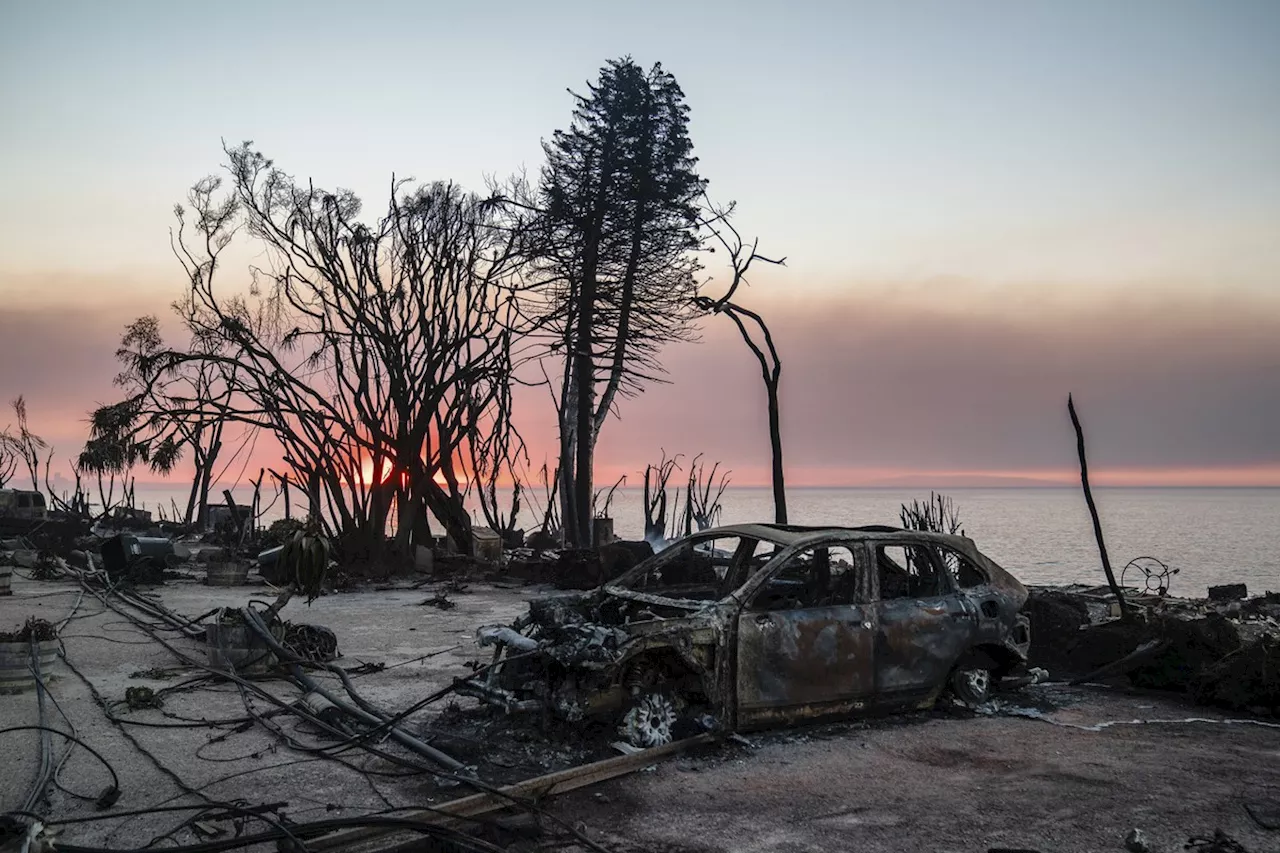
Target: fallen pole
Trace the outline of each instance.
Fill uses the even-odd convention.
[[[691,738],[543,775],[489,792],[476,794],[447,802],[437,807],[411,813],[407,816],[414,821],[445,826],[466,821],[501,809],[521,806],[521,800],[540,800],[638,771],[658,760],[694,747],[715,742],[712,734],[702,734]],[[389,853],[421,841],[410,840],[396,841],[385,838],[392,830],[380,828],[360,828],[308,841],[308,846],[312,851],[338,850],[368,853]],[[368,846],[351,846],[361,842],[369,842]]]

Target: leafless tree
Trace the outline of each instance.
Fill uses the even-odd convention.
[[[471,410],[468,417],[473,426],[471,438],[467,443],[471,475],[467,485],[474,491],[487,524],[507,540],[516,540],[518,518],[520,513],[525,485],[518,472],[521,462],[526,469],[528,461],[525,445],[512,420],[512,387],[508,385],[494,388],[490,400],[474,398],[467,402]],[[511,497],[504,512],[498,493],[499,484],[504,475],[511,478]]]
[[[557,491],[560,483],[558,475],[554,473],[545,459],[537,474],[537,480],[541,484],[545,502],[544,506],[541,511],[542,519],[540,529],[544,535],[558,537],[561,528],[560,505],[557,499]]]
[[[49,449],[48,443],[40,436],[32,432],[29,426],[26,402],[24,396],[20,395],[10,402],[17,420],[16,434],[10,432],[9,427],[3,433],[7,438],[7,443],[26,468],[30,477],[32,490],[40,490],[42,462],[47,467],[47,459],[42,457],[44,452]]]
[[[0,488],[4,488],[17,471],[18,463],[21,457],[18,439],[10,434],[8,429],[0,431]]]
[[[698,530],[705,530],[715,526],[719,522],[722,512],[721,500],[729,484],[730,471],[718,472],[720,462],[715,462],[709,472],[701,461],[702,454],[698,454],[691,463],[687,487],[687,499],[690,508],[689,513]]]
[[[369,225],[360,219],[361,202],[347,190],[331,192],[294,180],[247,144],[226,150],[230,185],[225,197],[214,198],[222,182],[216,177],[196,185],[173,239],[189,279],[189,325],[195,334],[218,341],[212,352],[159,352],[157,374],[194,361],[235,369],[234,392],[221,411],[227,421],[268,430],[282,449],[285,465],[307,497],[310,517],[321,520],[351,558],[377,562],[393,512],[399,553],[429,537],[428,513],[434,515],[463,549],[469,546],[470,521],[464,507],[468,445],[486,427],[471,417],[501,398],[509,384],[514,317],[511,280],[519,263],[519,218],[493,199],[478,198],[444,182],[418,186],[393,178],[385,212]],[[264,263],[252,269],[252,285],[247,296],[213,286],[216,258],[207,247],[223,245],[233,227],[242,227],[260,248]]]
[[[647,465],[644,473],[643,506],[645,519],[644,528],[644,537],[647,541],[659,543],[666,541],[668,498],[668,485],[673,474],[679,467],[680,453],[668,459],[663,449],[661,459],[657,465]]]
[[[963,526],[953,500],[948,496],[931,492],[928,501],[913,500],[911,504],[902,504],[900,511],[900,519],[904,529],[939,533],[964,535]]]
[[[90,441],[86,448],[91,471],[96,461],[113,466],[103,472],[118,473],[138,462],[145,462],[157,473],[170,474],[183,454],[189,454],[194,468],[182,523],[204,526],[207,522],[210,491],[217,480],[215,472],[221,458],[228,464],[246,450],[247,442],[241,441],[229,460],[222,455],[227,420],[224,413],[234,393],[236,365],[209,360],[166,361],[155,357],[166,350],[158,319],[150,314],[128,324],[116,354],[123,367],[115,382],[129,393],[124,402],[100,407],[92,413]],[[231,238],[226,226],[232,211],[223,209],[221,219],[211,218],[199,227],[210,229],[205,274],[213,278],[218,254]],[[186,352],[197,356],[216,354],[221,344],[213,335],[192,334]],[[189,299],[176,302],[173,309],[185,327],[193,309]],[[197,185],[195,195],[212,192],[210,185]],[[103,449],[113,445],[114,452]]]
[[[593,495],[592,506],[592,514],[594,518],[609,518],[610,507],[618,488],[625,484],[627,478],[624,473],[607,491],[603,489],[599,490]],[[600,500],[603,495],[603,501]]]
[[[718,206],[707,199],[702,221],[712,247],[718,246],[726,253],[731,276],[729,286],[717,300],[701,294],[694,303],[705,313],[726,315],[735,325],[744,342],[759,363],[767,395],[767,410],[771,449],[771,478],[776,524],[787,524],[787,511],[780,418],[779,390],[782,368],[780,356],[768,326],[759,314],[733,301],[739,288],[748,283],[747,274],[756,262],[774,265],[785,265],[786,258],[773,259],[758,253],[758,237],[748,245],[731,221],[736,205]]]

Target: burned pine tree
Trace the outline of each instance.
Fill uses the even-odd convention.
[[[607,63],[586,95],[578,95],[570,128],[557,131],[544,148],[547,157],[537,195],[541,238],[532,308],[550,339],[549,349],[564,358],[558,405],[560,442],[559,489],[566,540],[572,545],[591,542],[592,468],[596,441],[619,396],[637,393],[646,382],[662,376],[657,354],[664,343],[691,338],[691,299],[695,292],[697,199],[703,188],[687,131],[688,109],[675,78],[656,64],[646,71],[628,58]]]

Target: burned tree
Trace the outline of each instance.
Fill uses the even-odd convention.
[[[528,459],[525,445],[511,419],[512,401],[511,384],[494,385],[488,399],[478,397],[468,400],[468,418],[473,427],[467,446],[471,475],[467,482],[468,489],[473,489],[487,524],[507,541],[519,543],[521,532],[516,528],[526,484],[517,472],[517,465],[522,462],[527,470]],[[500,479],[506,474],[511,478],[511,496],[505,513],[502,508],[498,491]]]
[[[761,315],[734,302],[733,298],[740,286],[747,284],[747,273],[755,262],[784,266],[786,258],[772,259],[758,253],[758,239],[747,245],[731,221],[736,205],[718,207],[708,201],[705,206],[702,224],[709,234],[708,241],[713,252],[718,245],[727,255],[731,276],[730,283],[724,294],[716,300],[701,294],[694,302],[702,312],[727,316],[735,325],[742,339],[759,363],[767,397],[767,411],[771,450],[771,480],[775,511],[775,523],[787,524],[787,513],[780,420],[779,388],[782,368],[780,357],[770,330]]]
[[[927,502],[913,500],[911,504],[902,504],[900,510],[900,520],[903,529],[965,536],[958,512],[951,497],[932,492]]]
[[[1132,616],[1132,610],[1122,590],[1116,580],[1104,539],[1100,519],[1090,486],[1083,429],[1074,404],[1073,396],[1068,394],[1068,411],[1077,439],[1077,451],[1080,465],[1082,489],[1090,515],[1104,573],[1110,588],[1118,601],[1122,617],[1127,619]]]
[[[123,368],[114,381],[130,394],[120,403],[98,407],[91,416],[91,435],[84,456],[92,472],[118,473],[138,462],[145,462],[157,473],[171,474],[181,457],[189,453],[193,472],[182,523],[204,526],[208,517],[209,497],[224,444],[225,410],[234,394],[236,365],[198,357],[216,355],[221,344],[213,335],[193,333],[185,352],[197,358],[183,361],[156,359],[166,349],[157,317],[148,314],[127,325],[116,355]],[[207,275],[213,277],[218,253],[225,247],[231,236],[228,226],[236,208],[224,204],[211,209],[205,204],[201,205],[209,212],[197,226],[206,236]],[[175,312],[189,331],[193,308],[189,299],[174,304]],[[210,194],[214,188],[206,181],[193,190],[197,197]],[[243,440],[229,462],[244,451],[246,444]]]
[[[30,430],[25,396],[20,395],[10,402],[17,420],[16,434],[10,432],[11,428],[7,428],[2,435],[11,455],[11,469],[16,470],[16,460],[21,461],[27,470],[32,483],[31,490],[40,490],[40,472],[43,463],[47,470],[48,459],[42,457],[43,452],[49,449],[48,443],[40,436]]]
[[[663,343],[690,337],[691,299],[696,290],[696,199],[703,189],[687,131],[688,108],[675,78],[656,64],[647,72],[628,58],[607,63],[586,95],[577,95],[572,124],[543,145],[547,156],[536,201],[540,214],[539,286],[535,289],[533,313],[540,317],[551,338],[550,349],[564,358],[558,409],[560,440],[559,485],[565,534],[571,544],[588,544],[591,539],[592,468],[595,442],[619,395],[633,394],[662,373],[656,356]]]
[[[668,460],[663,450],[659,465],[647,465],[644,474],[643,498],[644,520],[644,539],[655,544],[666,542],[668,497],[668,485],[673,474],[679,467],[678,463],[680,453]]]
[[[378,564],[387,527],[395,524],[398,554],[429,536],[429,515],[439,520],[461,548],[469,545],[470,520],[464,508],[467,446],[493,424],[473,417],[477,409],[490,406],[509,384],[514,314],[510,279],[517,266],[516,242],[522,230],[497,201],[468,194],[448,183],[420,185],[393,180],[385,212],[370,224],[361,220],[361,201],[346,189],[330,192],[292,178],[247,144],[227,150],[230,191],[216,200],[219,178],[200,183],[189,199],[189,216],[180,217],[173,243],[189,279],[188,327],[218,344],[208,352],[166,351],[155,354],[156,376],[192,361],[235,370],[230,398],[219,408],[227,421],[266,430],[282,450],[283,462],[307,499],[309,516],[322,521],[350,559]],[[267,260],[253,269],[249,294],[229,293],[213,285],[217,258],[207,247],[223,245],[224,233],[241,225]],[[222,210],[235,210],[235,220],[223,220]]]
[[[10,434],[7,429],[0,431],[0,488],[4,488],[16,473],[19,460],[21,457],[18,439]]]
[[[688,514],[699,531],[706,530],[717,525],[723,510],[721,501],[730,481],[730,471],[719,472],[720,461],[714,462],[709,472],[701,460],[702,454],[698,454],[691,463],[686,492],[686,499],[688,503]]]

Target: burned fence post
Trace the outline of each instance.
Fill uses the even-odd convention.
[[[1089,484],[1084,438],[1082,428],[1074,404],[1072,395],[1068,396],[1068,409],[1077,438],[1077,447],[1081,471],[1081,480],[1085,498],[1091,516],[1093,529],[1099,550],[1103,568],[1109,585],[1119,604],[1122,618],[1128,618],[1132,615],[1129,605],[1115,578],[1109,559],[1104,540],[1099,517]]]

